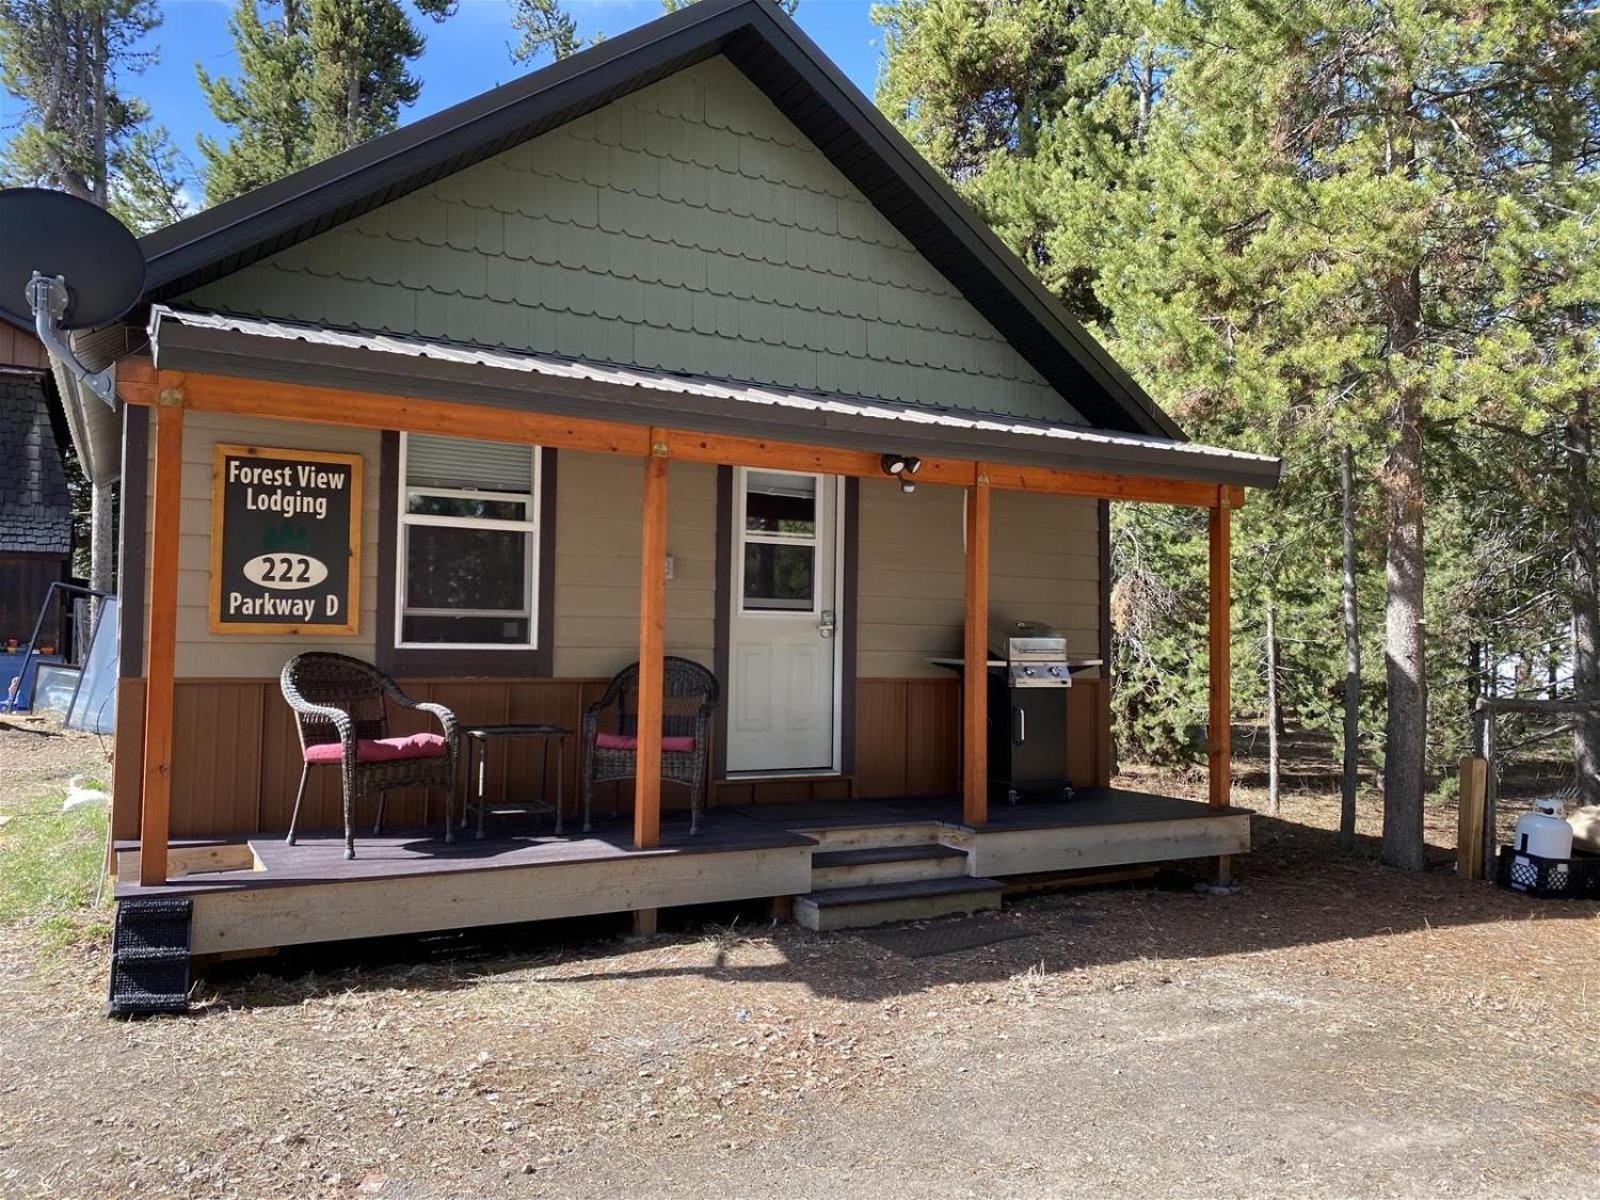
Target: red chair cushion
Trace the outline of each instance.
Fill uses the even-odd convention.
[[[357,743],[357,762],[371,763],[444,757],[448,751],[446,741],[441,735],[433,733],[418,733],[403,737],[393,737],[381,739],[360,739]],[[337,741],[308,747],[304,752],[304,761],[308,763],[336,763],[342,760],[342,746]]]
[[[637,737],[602,732],[596,734],[596,744],[600,749],[621,750],[637,750]],[[688,736],[662,736],[661,747],[664,752],[693,752],[695,748],[695,738]]]

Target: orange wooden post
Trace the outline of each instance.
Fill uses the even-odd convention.
[[[156,412],[156,443],[150,568],[151,584],[148,623],[143,772],[140,829],[139,876],[142,885],[160,885],[167,880],[173,722],[183,424],[182,395],[176,390],[163,391]]]
[[[636,769],[634,809],[634,845],[640,849],[658,846],[660,839],[660,803],[664,668],[663,663],[667,505],[667,444],[660,430],[651,430],[651,456],[646,460],[643,499],[643,531],[641,543],[641,580]]]
[[[1209,685],[1208,750],[1209,800],[1212,805],[1227,806],[1231,797],[1231,764],[1230,741],[1231,699],[1230,624],[1231,555],[1230,498],[1227,489],[1219,489],[1217,503],[1209,509]]]
[[[963,821],[970,826],[981,826],[987,822],[988,794],[987,733],[987,636],[989,597],[990,524],[990,481],[984,467],[980,464],[976,469],[973,488],[968,493],[966,509],[965,604],[963,698]]]

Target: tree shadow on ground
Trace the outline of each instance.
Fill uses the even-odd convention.
[[[525,972],[547,985],[567,987],[691,978],[719,984],[790,984],[835,1000],[876,1002],[952,984],[1001,983],[1040,966],[1051,972],[1278,952],[1405,933],[1600,913],[1597,902],[1535,901],[1492,886],[1454,878],[1452,849],[1428,846],[1430,869],[1417,874],[1391,870],[1378,863],[1379,839],[1362,836],[1352,852],[1340,851],[1333,831],[1280,818],[1256,816],[1251,855],[1237,860],[1240,891],[1234,895],[1199,894],[1192,886],[1204,864],[1166,872],[1154,883],[1030,895],[1008,902],[1004,912],[954,919],[997,923],[1019,938],[938,957],[911,959],[881,948],[851,931],[822,934],[767,920],[765,903],[663,911],[664,933],[646,938],[618,937],[629,927],[626,915],[288,948],[266,968],[237,962],[213,969],[210,1009],[299,1003],[329,993],[402,989],[454,990]]]

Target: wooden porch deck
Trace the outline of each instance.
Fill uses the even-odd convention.
[[[996,877],[1242,853],[1249,847],[1249,811],[1121,789],[1087,789],[1070,801],[993,808],[983,829],[964,824],[958,797],[847,801],[712,809],[692,840],[686,818],[662,820],[661,845],[637,850],[626,815],[589,833],[505,832],[477,841],[469,829],[447,844],[439,828],[391,831],[380,837],[357,835],[357,858],[345,861],[341,834],[308,832],[291,848],[276,834],[172,844],[172,865],[191,869],[162,886],[137,883],[137,842],[119,843],[116,899],[188,897],[194,901],[192,950],[203,954],[675,906],[806,894],[812,890],[812,855],[821,845],[847,845],[853,835],[898,828],[965,852],[972,876]]]

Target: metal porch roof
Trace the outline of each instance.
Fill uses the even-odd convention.
[[[1248,487],[1276,487],[1281,467],[1275,458],[1152,436],[1005,419],[979,414],[597,363],[549,355],[516,353],[460,344],[158,307],[152,308],[149,333],[156,366],[165,370],[191,371],[546,412],[553,415],[679,426],[706,433],[730,433],[851,449],[983,459],[1014,464],[1133,474]]]

